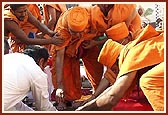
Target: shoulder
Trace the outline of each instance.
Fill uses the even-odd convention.
[[[14,22],[18,24],[19,22],[15,15],[12,14],[10,10],[5,10],[4,13],[4,22],[8,22],[9,23]]]

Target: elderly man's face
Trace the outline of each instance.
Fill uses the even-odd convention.
[[[23,21],[28,14],[27,13],[27,9],[28,11],[27,5],[23,6],[22,6],[17,9],[14,11],[12,11],[15,16],[16,16],[18,20]]]
[[[76,37],[79,38],[83,37],[84,32],[82,31],[83,32],[78,32],[72,31],[70,28],[69,31],[72,36],[72,37]]]

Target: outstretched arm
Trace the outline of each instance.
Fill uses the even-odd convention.
[[[31,13],[31,12],[28,11],[28,21],[35,26],[42,32],[44,33],[42,34],[48,34],[49,36],[53,36],[56,32],[53,31],[49,29],[46,25],[42,23],[34,17]]]
[[[128,73],[124,75],[117,79],[115,83],[110,87],[107,89],[99,96],[95,99],[91,101],[88,103],[87,103],[83,106],[78,108],[77,111],[87,111],[91,110],[89,111],[100,110],[111,110],[119,101],[124,95],[125,93],[131,85],[135,77],[136,73],[136,71],[134,71],[129,73]]]
[[[100,82],[98,87],[97,88],[95,92],[89,99],[85,100],[82,104],[83,105],[94,99],[100,95],[109,85],[110,84],[108,80],[104,77]]]
[[[8,21],[4,21],[5,28],[4,26],[4,28],[10,32],[15,36],[17,41],[28,45],[45,45],[49,44],[62,45],[63,42],[64,44],[64,40],[62,38],[58,38],[58,36],[54,36],[53,38],[49,39],[32,39],[28,38],[26,34],[18,25],[15,21],[9,20]]]

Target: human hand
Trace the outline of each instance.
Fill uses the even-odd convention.
[[[90,103],[86,103],[86,104],[79,107],[74,111],[87,111],[90,107]]]
[[[98,43],[94,40],[86,40],[88,41],[85,41],[82,43],[82,47],[85,49],[89,49],[97,45],[95,44]]]
[[[64,101],[64,94],[62,93],[64,93],[63,89],[60,89],[60,88],[56,90],[56,94],[55,95],[56,97],[56,101],[59,103]]]
[[[83,105],[77,108],[75,111],[87,111],[92,110],[90,111],[94,110],[95,107],[97,107],[96,102],[96,100],[94,96],[91,97],[92,100],[91,100]]]
[[[92,95],[91,97],[83,101],[83,104],[82,102],[81,106],[84,105],[89,102],[93,100],[94,98],[95,100],[95,95]]]
[[[48,35],[51,37],[52,37],[58,32],[50,31],[49,31]]]
[[[60,46],[66,41],[64,39],[57,35],[55,35],[50,39],[52,39],[52,43],[58,46]]]

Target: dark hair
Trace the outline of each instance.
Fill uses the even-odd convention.
[[[38,65],[39,60],[42,58],[44,58],[44,61],[47,61],[49,57],[49,54],[47,49],[39,45],[29,45],[25,48],[24,53],[25,54],[26,54],[33,58]]]
[[[8,54],[9,52],[10,47],[8,42],[7,39],[4,39],[4,54]]]
[[[28,4],[10,4],[10,8],[14,11],[18,9],[19,7],[27,5]]]

